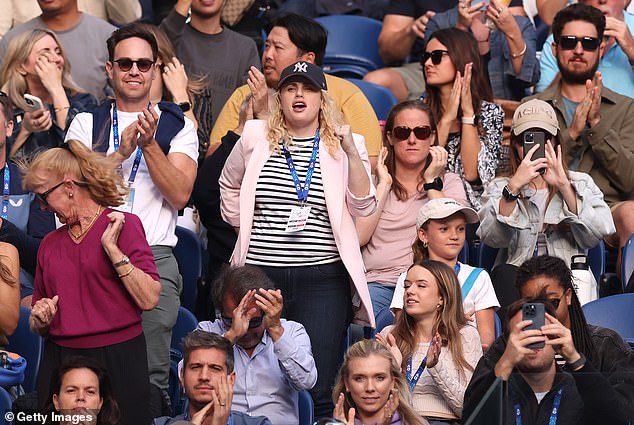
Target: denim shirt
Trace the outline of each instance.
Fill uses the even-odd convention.
[[[557,192],[548,203],[543,221],[546,226],[545,235],[549,255],[554,255],[569,263],[572,255],[584,254],[606,236],[615,232],[615,228],[610,210],[603,199],[603,195],[590,176],[584,173],[568,171],[571,184],[576,194],[577,206],[577,214],[572,213],[564,201],[561,193]],[[483,207],[479,212],[480,224],[477,233],[483,242],[495,248],[507,248],[508,256],[506,263],[518,266],[532,257],[542,225],[541,214],[536,204],[530,200],[531,189],[523,188],[521,192],[524,199],[519,198],[510,216],[502,216],[498,210],[503,189],[507,185],[509,178],[504,177],[493,180],[487,187],[482,197]],[[569,226],[559,226],[555,230],[547,225],[565,224]],[[502,258],[498,256],[496,263],[501,262]]]
[[[512,65],[512,60],[507,40],[503,32],[496,29],[490,33],[490,53],[487,68],[490,82],[495,99],[520,100],[527,94],[526,90],[539,81],[540,75],[539,63],[536,58],[536,31],[528,18],[521,16],[514,16],[526,46],[521,69],[519,75],[516,75]],[[455,27],[458,22],[459,15],[457,6],[445,12],[439,13],[430,19],[425,34],[425,46],[436,29]]]

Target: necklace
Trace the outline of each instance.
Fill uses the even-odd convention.
[[[77,235],[72,232],[70,226],[68,226],[68,231],[71,236],[76,240],[77,240],[83,237],[90,229],[98,217],[100,212],[101,212],[101,205],[98,205],[98,207],[97,211],[86,228],[85,230],[78,234]]]

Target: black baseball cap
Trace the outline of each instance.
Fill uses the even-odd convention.
[[[278,91],[288,79],[292,77],[301,77],[308,80],[311,83],[323,90],[327,90],[327,86],[325,76],[322,69],[318,66],[305,61],[299,61],[284,69],[281,74],[281,76],[277,86]]]

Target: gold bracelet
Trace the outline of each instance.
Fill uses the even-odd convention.
[[[131,265],[130,269],[126,272],[122,274],[119,274],[118,277],[121,278],[125,277],[131,274],[135,268],[135,266],[133,265]]]
[[[64,107],[54,108],[55,113],[56,112],[61,112],[59,111],[70,109],[70,106],[66,106]]]
[[[517,53],[512,53],[511,51],[511,55],[512,59],[515,59],[524,56],[525,52],[526,54],[527,47],[526,42],[524,46],[524,47],[521,52]]]

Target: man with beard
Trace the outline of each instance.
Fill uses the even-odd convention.
[[[508,390],[503,407],[504,415],[503,423],[575,425],[600,423],[605,406],[610,404],[605,400],[605,392],[601,382],[597,383],[596,374],[586,373],[573,373],[585,366],[585,358],[576,350],[570,331],[556,319],[554,305],[541,295],[538,299],[525,298],[510,305],[507,312],[508,330],[506,334],[496,340],[491,348],[480,360],[465,393],[463,416],[465,420],[470,416],[496,378],[500,378],[507,384]],[[522,319],[522,305],[529,302],[543,302],[546,310],[545,325],[540,329],[530,330],[526,329],[533,321]],[[555,354],[560,355],[565,363],[562,369],[555,361]],[[543,348],[532,348],[528,346],[535,343],[544,343]]]
[[[299,391],[312,389],[317,380],[317,372],[311,349],[311,343],[304,326],[297,322],[281,319],[283,300],[280,290],[273,290],[274,284],[263,271],[255,266],[246,265],[239,267],[226,267],[214,283],[214,304],[222,309],[218,320],[201,322],[197,328],[222,335],[233,343],[233,353],[235,360],[236,379],[234,389],[233,409],[247,414],[267,416],[275,425],[292,425],[299,423],[297,405]]]
[[[545,91],[534,96],[551,104],[556,112],[562,135],[562,152],[569,170],[588,173],[603,193],[605,200],[611,209],[617,233],[605,241],[611,245],[618,246],[619,265],[621,249],[634,230],[634,214],[630,214],[634,206],[634,133],[634,99],[618,94],[603,86],[601,72],[597,72],[600,58],[607,44],[601,41],[606,31],[606,19],[599,9],[580,3],[565,8],[556,15],[552,26],[554,41],[551,47],[561,74],[561,79]]]
[[[634,29],[634,15],[624,11],[626,0],[579,0],[580,3],[597,8],[605,17],[606,22],[604,35],[606,44],[601,56],[598,69],[602,74],[606,86],[617,93],[634,98],[634,40],[632,36]],[[554,35],[550,35],[544,44],[540,61],[540,69],[541,73],[540,80],[535,87],[536,93],[546,90],[556,77],[558,70],[556,56],[549,48],[554,41]]]
[[[236,374],[234,370],[234,351],[231,343],[228,339],[216,334],[199,330],[195,330],[183,339],[184,364],[180,372],[180,379],[188,400],[188,407],[184,414],[172,418],[162,417],[154,419],[154,425],[168,425],[185,420],[197,425],[273,425],[267,418],[260,416],[253,416],[232,410],[233,390],[236,379]]]

